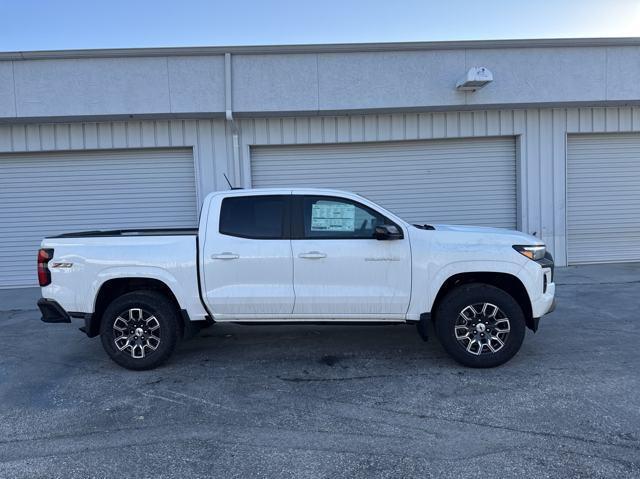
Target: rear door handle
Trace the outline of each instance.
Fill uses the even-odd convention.
[[[300,258],[309,259],[318,259],[325,258],[327,255],[324,253],[317,251],[309,251],[311,252],[301,253],[297,256]]]
[[[238,259],[239,255],[234,253],[228,252],[222,252],[224,253],[212,254],[210,259],[229,260]]]

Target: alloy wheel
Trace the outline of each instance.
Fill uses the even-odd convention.
[[[141,359],[156,350],[160,343],[160,324],[155,316],[145,310],[138,308],[132,308],[122,312],[117,316],[113,324],[114,342],[118,350],[123,352],[127,352],[135,359]]]
[[[476,355],[498,353],[505,345],[511,329],[509,318],[499,307],[491,303],[486,302],[468,305],[462,309],[458,315],[455,325],[455,336],[459,345],[465,349],[468,353]]]

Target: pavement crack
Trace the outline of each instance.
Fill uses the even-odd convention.
[[[557,285],[562,286],[568,285],[583,286],[609,285],[614,285],[635,284],[639,284],[640,280],[633,280],[631,281],[627,281],[595,282],[556,282]]]
[[[619,447],[634,450],[640,450],[640,445],[636,446],[605,441],[600,441],[573,435],[552,433],[547,431],[535,431],[522,428],[517,428],[512,426],[500,425],[469,421],[455,418],[448,418],[435,415],[418,414],[409,412],[386,409],[387,408],[375,408],[382,411],[395,413],[404,415],[408,415],[422,419],[428,419],[459,423],[474,426],[532,435],[556,439],[572,440],[597,445],[601,445],[615,447]]]
[[[640,444],[636,445],[632,445],[586,438],[574,435],[564,434],[559,434],[546,431],[537,431],[510,426],[471,421],[462,419],[445,417],[433,414],[427,414],[415,413],[408,411],[403,411],[375,406],[364,406],[373,410],[393,414],[421,419],[449,422],[490,429],[500,430],[517,433],[550,438],[557,439],[571,440],[586,443],[602,446],[618,447],[633,450],[640,450]],[[361,407],[364,405],[359,405],[330,398],[322,398],[324,401],[345,406],[354,407]],[[307,394],[301,394],[307,397],[312,397]]]
[[[345,381],[360,380],[373,379],[394,377],[398,377],[400,375],[367,375],[363,376],[340,377],[336,378],[327,378],[313,377],[309,378],[301,377],[288,377],[276,376],[279,380],[289,382],[334,382]]]

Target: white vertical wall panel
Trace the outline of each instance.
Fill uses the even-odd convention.
[[[197,206],[193,157],[190,149],[146,149],[49,153],[27,153],[0,155],[0,287],[36,285],[35,256],[43,237],[63,233],[83,230],[170,227],[195,227],[197,223]]]
[[[603,262],[640,261],[640,134],[624,134],[569,135],[567,153],[567,202],[568,260],[569,264]]]
[[[297,186],[334,188],[356,192],[376,202],[410,222],[423,223],[446,223],[516,228],[516,162],[514,137],[502,138],[450,139],[439,140],[363,143],[322,145],[266,146],[253,148],[251,162],[253,187],[278,187]]]

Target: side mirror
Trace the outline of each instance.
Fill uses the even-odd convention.
[[[374,238],[378,240],[389,240],[402,239],[403,235],[398,228],[394,225],[380,225],[375,228],[374,234]]]

